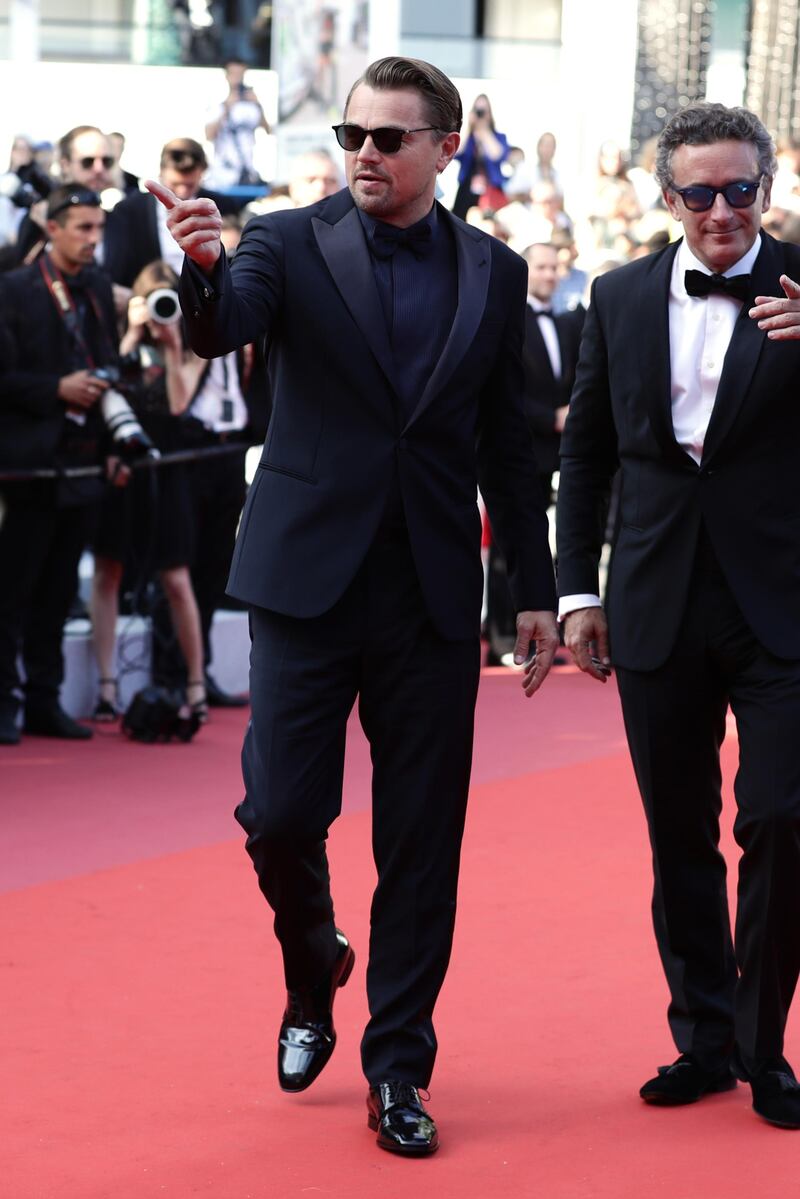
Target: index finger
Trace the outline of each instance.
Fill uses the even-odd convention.
[[[180,203],[179,197],[173,192],[159,181],[151,180],[145,180],[145,186],[149,192],[155,196],[155,198],[161,202],[167,210],[171,210]]]

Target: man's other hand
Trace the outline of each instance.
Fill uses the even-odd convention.
[[[205,273],[211,273],[222,251],[220,234],[222,225],[220,213],[213,201],[207,198],[198,197],[188,200],[181,200],[168,188],[156,181],[147,180],[144,185],[168,211],[167,227],[180,249]]]
[[[516,618],[517,636],[513,652],[515,665],[524,665],[522,684],[525,695],[529,698],[539,689],[549,671],[559,643],[558,632],[555,614],[551,611],[525,611],[518,613]]]
[[[749,310],[749,316],[758,323],[759,328],[766,331],[769,340],[789,340],[800,339],[800,286],[787,276],[782,274],[779,281],[784,292],[784,297],[755,296],[755,306]]]
[[[610,673],[610,664],[608,630],[607,622],[603,609],[597,606],[578,609],[568,614],[564,621],[564,643],[571,653],[580,670],[604,684]]]

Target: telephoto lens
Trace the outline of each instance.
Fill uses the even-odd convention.
[[[114,447],[124,462],[130,462],[145,456],[153,458],[159,457],[159,453],[146,433],[125,397],[113,388],[109,388],[104,393],[100,402],[102,415],[113,441]]]
[[[176,323],[181,320],[181,314],[178,294],[175,290],[167,288],[159,288],[150,293],[146,299],[147,306],[150,319],[157,324],[168,325]]]

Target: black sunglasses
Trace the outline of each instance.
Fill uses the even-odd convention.
[[[106,170],[110,170],[114,166],[116,159],[112,156],[101,156],[87,156],[81,157],[78,161],[80,165],[84,170],[88,170],[92,168],[96,162],[101,162],[103,166]]]
[[[673,191],[680,195],[686,208],[694,212],[704,212],[712,208],[717,195],[722,194],[729,207],[741,209],[754,205],[763,174],[755,181],[736,181],[719,188],[701,185],[696,185],[683,188],[672,187]]]
[[[167,150],[164,156],[177,171],[181,173],[187,173],[195,169],[199,166],[204,165],[204,161],[191,151],[181,150]]]
[[[380,154],[389,155],[397,153],[400,149],[405,135],[423,131],[434,130],[438,127],[431,126],[421,127],[414,129],[406,129],[391,127],[381,127],[367,130],[355,124],[343,123],[332,127],[340,147],[349,152],[355,152],[360,150],[363,146],[367,137],[370,136],[376,149]]]

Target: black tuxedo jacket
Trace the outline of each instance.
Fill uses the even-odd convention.
[[[555,315],[554,321],[561,357],[561,374],[558,379],[554,376],[550,359],[537,316],[528,303],[526,310],[523,361],[525,377],[525,412],[533,440],[534,452],[540,473],[551,474],[559,467],[560,434],[554,428],[555,410],[568,404],[574,380],[585,311],[582,306],[575,310]]]
[[[596,279],[586,320],[570,412],[562,439],[558,524],[559,594],[598,593],[598,561],[602,538],[602,500],[618,462],[621,469],[620,522],[608,584],[608,609],[614,662],[630,669],[651,670],[663,663],[676,641],[690,583],[699,529],[704,525],[729,586],[754,635],[769,652],[783,659],[800,659],[800,486],[798,480],[800,342],[772,342],[747,315],[756,295],[783,295],[778,276],[800,277],[800,249],[763,234],[752,277],[751,298],[744,302],[729,345],[699,467],[675,442],[671,415],[668,296],[676,245]]]
[[[187,263],[181,289],[193,349],[213,357],[267,334],[274,405],[262,459],[246,504],[229,582],[230,593],[251,604],[298,617],[313,617],[331,608],[352,580],[375,537],[391,497],[399,489],[417,571],[430,615],[442,636],[455,640],[477,634],[482,590],[477,482],[484,493],[500,543],[506,550],[518,609],[552,608],[554,588],[543,507],[523,411],[521,355],[526,287],[525,264],[503,245],[438,209],[439,220],[450,223],[457,249],[458,305],[450,336],[409,421],[403,422],[394,383],[394,364],[362,224],[348,190],[315,205],[251,220],[230,269],[221,258],[211,281]]]
[[[119,202],[108,216],[104,236],[104,248],[103,265],[113,282],[126,287],[131,287],[139,272],[148,264],[162,257],[158,231],[157,201],[151,193],[135,191],[129,194]],[[222,214],[236,211],[236,205],[228,198],[213,192],[201,189],[198,195],[213,199]]]
[[[38,262],[0,276],[0,464],[7,467],[22,468],[48,467],[54,464],[57,448],[64,430],[65,406],[57,395],[60,377],[72,371],[73,344],[46,286]],[[111,348],[116,356],[116,322],[110,283],[101,270],[95,270],[93,288],[104,315]],[[93,408],[87,418],[93,425],[100,422],[99,413]]]

